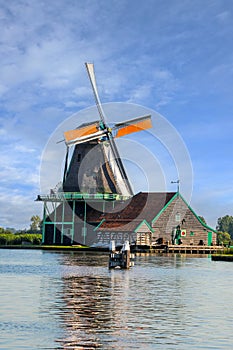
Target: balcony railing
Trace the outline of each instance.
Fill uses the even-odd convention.
[[[38,195],[36,201],[54,201],[54,202],[67,200],[68,201],[77,200],[84,201],[88,200],[92,201],[105,200],[111,201],[120,200],[126,200],[132,197],[126,196],[110,193],[98,193],[92,194],[88,193],[70,192],[57,192],[59,193],[42,194]]]

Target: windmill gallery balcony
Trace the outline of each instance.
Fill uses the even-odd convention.
[[[119,200],[126,200],[130,198],[132,196],[124,196],[119,194],[109,193],[98,193],[92,194],[88,193],[72,192],[57,192],[59,193],[42,194],[37,197],[36,201],[51,202],[52,202],[72,201],[73,200],[80,201],[91,200],[89,201],[104,200],[112,201]]]

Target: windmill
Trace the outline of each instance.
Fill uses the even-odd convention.
[[[152,127],[151,116],[147,115],[119,123],[110,128],[107,123],[105,114],[99,98],[95,76],[94,67],[93,63],[85,63],[86,67],[91,84],[100,119],[92,122],[83,124],[75,129],[64,132],[65,141],[67,148],[64,170],[63,183],[63,192],[70,192],[93,193],[112,193],[127,196],[132,196],[133,192],[126,173],[115,142],[115,139],[132,133],[147,129]],[[68,161],[69,157],[69,151],[72,146],[75,146],[73,152],[70,162]]]

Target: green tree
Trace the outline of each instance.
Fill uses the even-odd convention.
[[[216,227],[217,231],[222,232],[228,232],[231,237],[232,240],[233,238],[233,216],[226,215],[223,217],[218,218],[217,225]]]
[[[230,243],[231,239],[231,237],[229,233],[227,232],[220,232],[219,230],[218,234],[218,238],[217,236],[218,242],[220,244],[228,245]]]
[[[34,215],[32,216],[30,222],[31,220],[30,230],[34,232],[36,231],[40,231],[41,227],[41,220],[39,216],[38,215]]]
[[[12,234],[12,232],[10,230],[2,228],[1,226],[0,229],[0,234]]]

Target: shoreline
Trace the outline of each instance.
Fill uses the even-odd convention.
[[[212,255],[211,258],[213,261],[226,261],[230,262],[231,261],[232,263],[233,259],[233,255],[224,255],[218,254],[220,255]]]
[[[223,249],[225,248],[217,246],[213,247],[201,246],[168,246],[148,247],[144,246],[138,247],[131,247],[131,253],[163,254],[194,254],[210,254],[213,260],[218,260],[233,261],[233,255],[229,254],[224,254]],[[14,249],[18,250],[22,249],[33,250],[56,251],[88,252],[97,252],[109,253],[109,247],[93,247],[78,245],[69,246],[53,245],[33,245],[29,244],[17,245],[8,245],[0,245],[0,249]]]
[[[33,245],[0,245],[0,249],[24,249],[41,250],[60,251],[84,251],[103,252],[109,252],[109,249],[107,248],[99,248],[83,246],[53,246]]]

